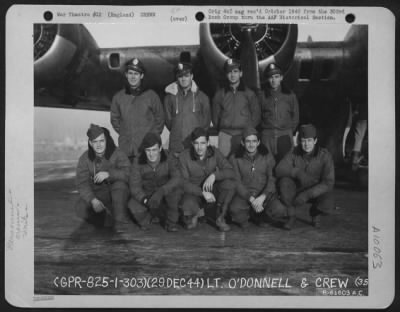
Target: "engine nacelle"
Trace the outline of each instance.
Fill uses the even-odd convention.
[[[67,77],[72,77],[80,73],[89,58],[97,53],[98,47],[96,43],[84,26],[75,24],[34,24],[34,68],[35,88],[51,85]]]

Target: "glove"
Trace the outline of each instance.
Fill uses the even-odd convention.
[[[306,193],[308,192],[302,192],[298,194],[294,200],[293,204],[296,206],[299,206],[307,202],[310,198],[310,196]]]
[[[156,192],[155,191],[149,200],[148,203],[148,207],[151,209],[157,209],[159,206],[164,195],[164,192],[162,188],[159,188]]]
[[[310,186],[314,184],[316,182],[314,178],[309,175],[303,170],[299,170],[296,175],[296,177],[299,181],[302,186]]]

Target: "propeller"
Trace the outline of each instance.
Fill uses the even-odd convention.
[[[251,39],[255,47],[257,56],[260,61],[276,53],[282,46],[285,42],[287,35],[289,26],[285,24],[210,24],[210,31],[213,41],[220,51],[228,57],[240,59],[239,56],[241,52],[241,47],[244,43],[243,31],[247,30],[251,30]]]
[[[56,24],[34,24],[34,59],[35,61],[42,57],[45,53],[49,50],[53,43],[57,34],[58,28]]]
[[[254,45],[253,35],[254,27],[248,26],[250,27],[242,27],[242,36],[240,54],[240,58],[243,74],[243,79],[246,85],[250,88],[254,90],[260,90],[260,79],[258,67],[258,58],[255,43]]]
[[[293,60],[295,50],[297,41],[297,24],[242,24],[200,23],[200,44],[201,54],[205,62],[205,64],[211,76],[216,77],[216,81],[220,81],[224,78],[223,69],[224,62],[229,58],[241,59],[244,79],[247,85],[254,89],[260,88],[260,73],[271,63],[276,63],[285,73]]]

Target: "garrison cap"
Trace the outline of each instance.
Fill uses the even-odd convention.
[[[88,130],[87,131],[87,135],[90,141],[94,140],[95,139],[102,134],[104,134],[105,133],[104,128],[103,128],[99,126],[94,124],[90,124],[90,126]]]
[[[142,148],[145,149],[153,146],[157,144],[159,144],[160,147],[161,145],[161,136],[153,132],[148,132],[143,139],[142,144]]]
[[[126,63],[126,71],[128,71],[130,69],[138,72],[142,74],[146,73],[145,72],[145,69],[143,64],[139,59],[135,58],[134,58],[130,60]]]
[[[176,66],[174,70],[176,76],[179,77],[187,73],[192,72],[192,64],[187,62],[179,62]]]
[[[317,134],[316,132],[316,128],[311,124],[308,124],[300,126],[299,132],[300,138],[315,138]]]
[[[229,58],[229,59],[226,60],[224,64],[224,69],[225,73],[228,73],[234,69],[238,69],[241,70],[241,65],[239,60]]]
[[[275,74],[282,74],[281,69],[274,63],[270,63],[272,64],[268,64],[264,71],[264,77],[268,78]]]
[[[244,129],[242,133],[242,139],[245,140],[248,136],[252,135],[256,135],[258,139],[258,131],[253,127],[248,127]]]
[[[207,130],[201,127],[197,127],[192,131],[191,136],[192,141],[194,141],[198,139],[198,138],[203,136],[206,137],[207,141],[209,139],[209,135]]]

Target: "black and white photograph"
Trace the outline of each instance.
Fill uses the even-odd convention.
[[[130,307],[174,306],[173,297],[179,307],[211,307],[219,300],[217,307],[274,307],[269,298],[279,298],[280,302],[296,297],[316,298],[321,297],[371,297],[371,273],[390,263],[381,241],[389,241],[388,232],[374,215],[387,207],[387,216],[393,213],[390,199],[376,208],[375,189],[371,189],[371,166],[375,166],[373,130],[392,125],[379,123],[370,112],[375,100],[371,55],[378,48],[370,43],[372,26],[346,9],[302,8],[203,7],[187,22],[186,12],[172,6],[169,20],[149,21],[162,13],[151,7],[139,11],[133,8],[73,9],[43,11],[44,20],[27,24],[23,29],[31,31],[32,75],[28,95],[33,106],[27,134],[33,138],[31,161],[32,207],[18,200],[15,188],[6,186],[6,201],[11,210],[7,218],[13,222],[6,230],[6,248],[11,253],[17,250],[19,241],[29,236],[32,247],[31,277],[33,304],[50,304],[56,298],[114,295]],[[391,178],[372,176],[380,189]],[[74,13],[83,21],[87,10],[88,22],[74,22]],[[341,22],[332,22],[329,16],[341,16]],[[394,109],[388,99],[385,112]],[[141,304],[128,300],[140,296]],[[132,19],[141,18],[130,23],[119,18]],[[67,23],[61,20],[63,14],[67,15]],[[95,22],[96,13],[103,22]],[[98,307],[95,299],[89,306]]]

